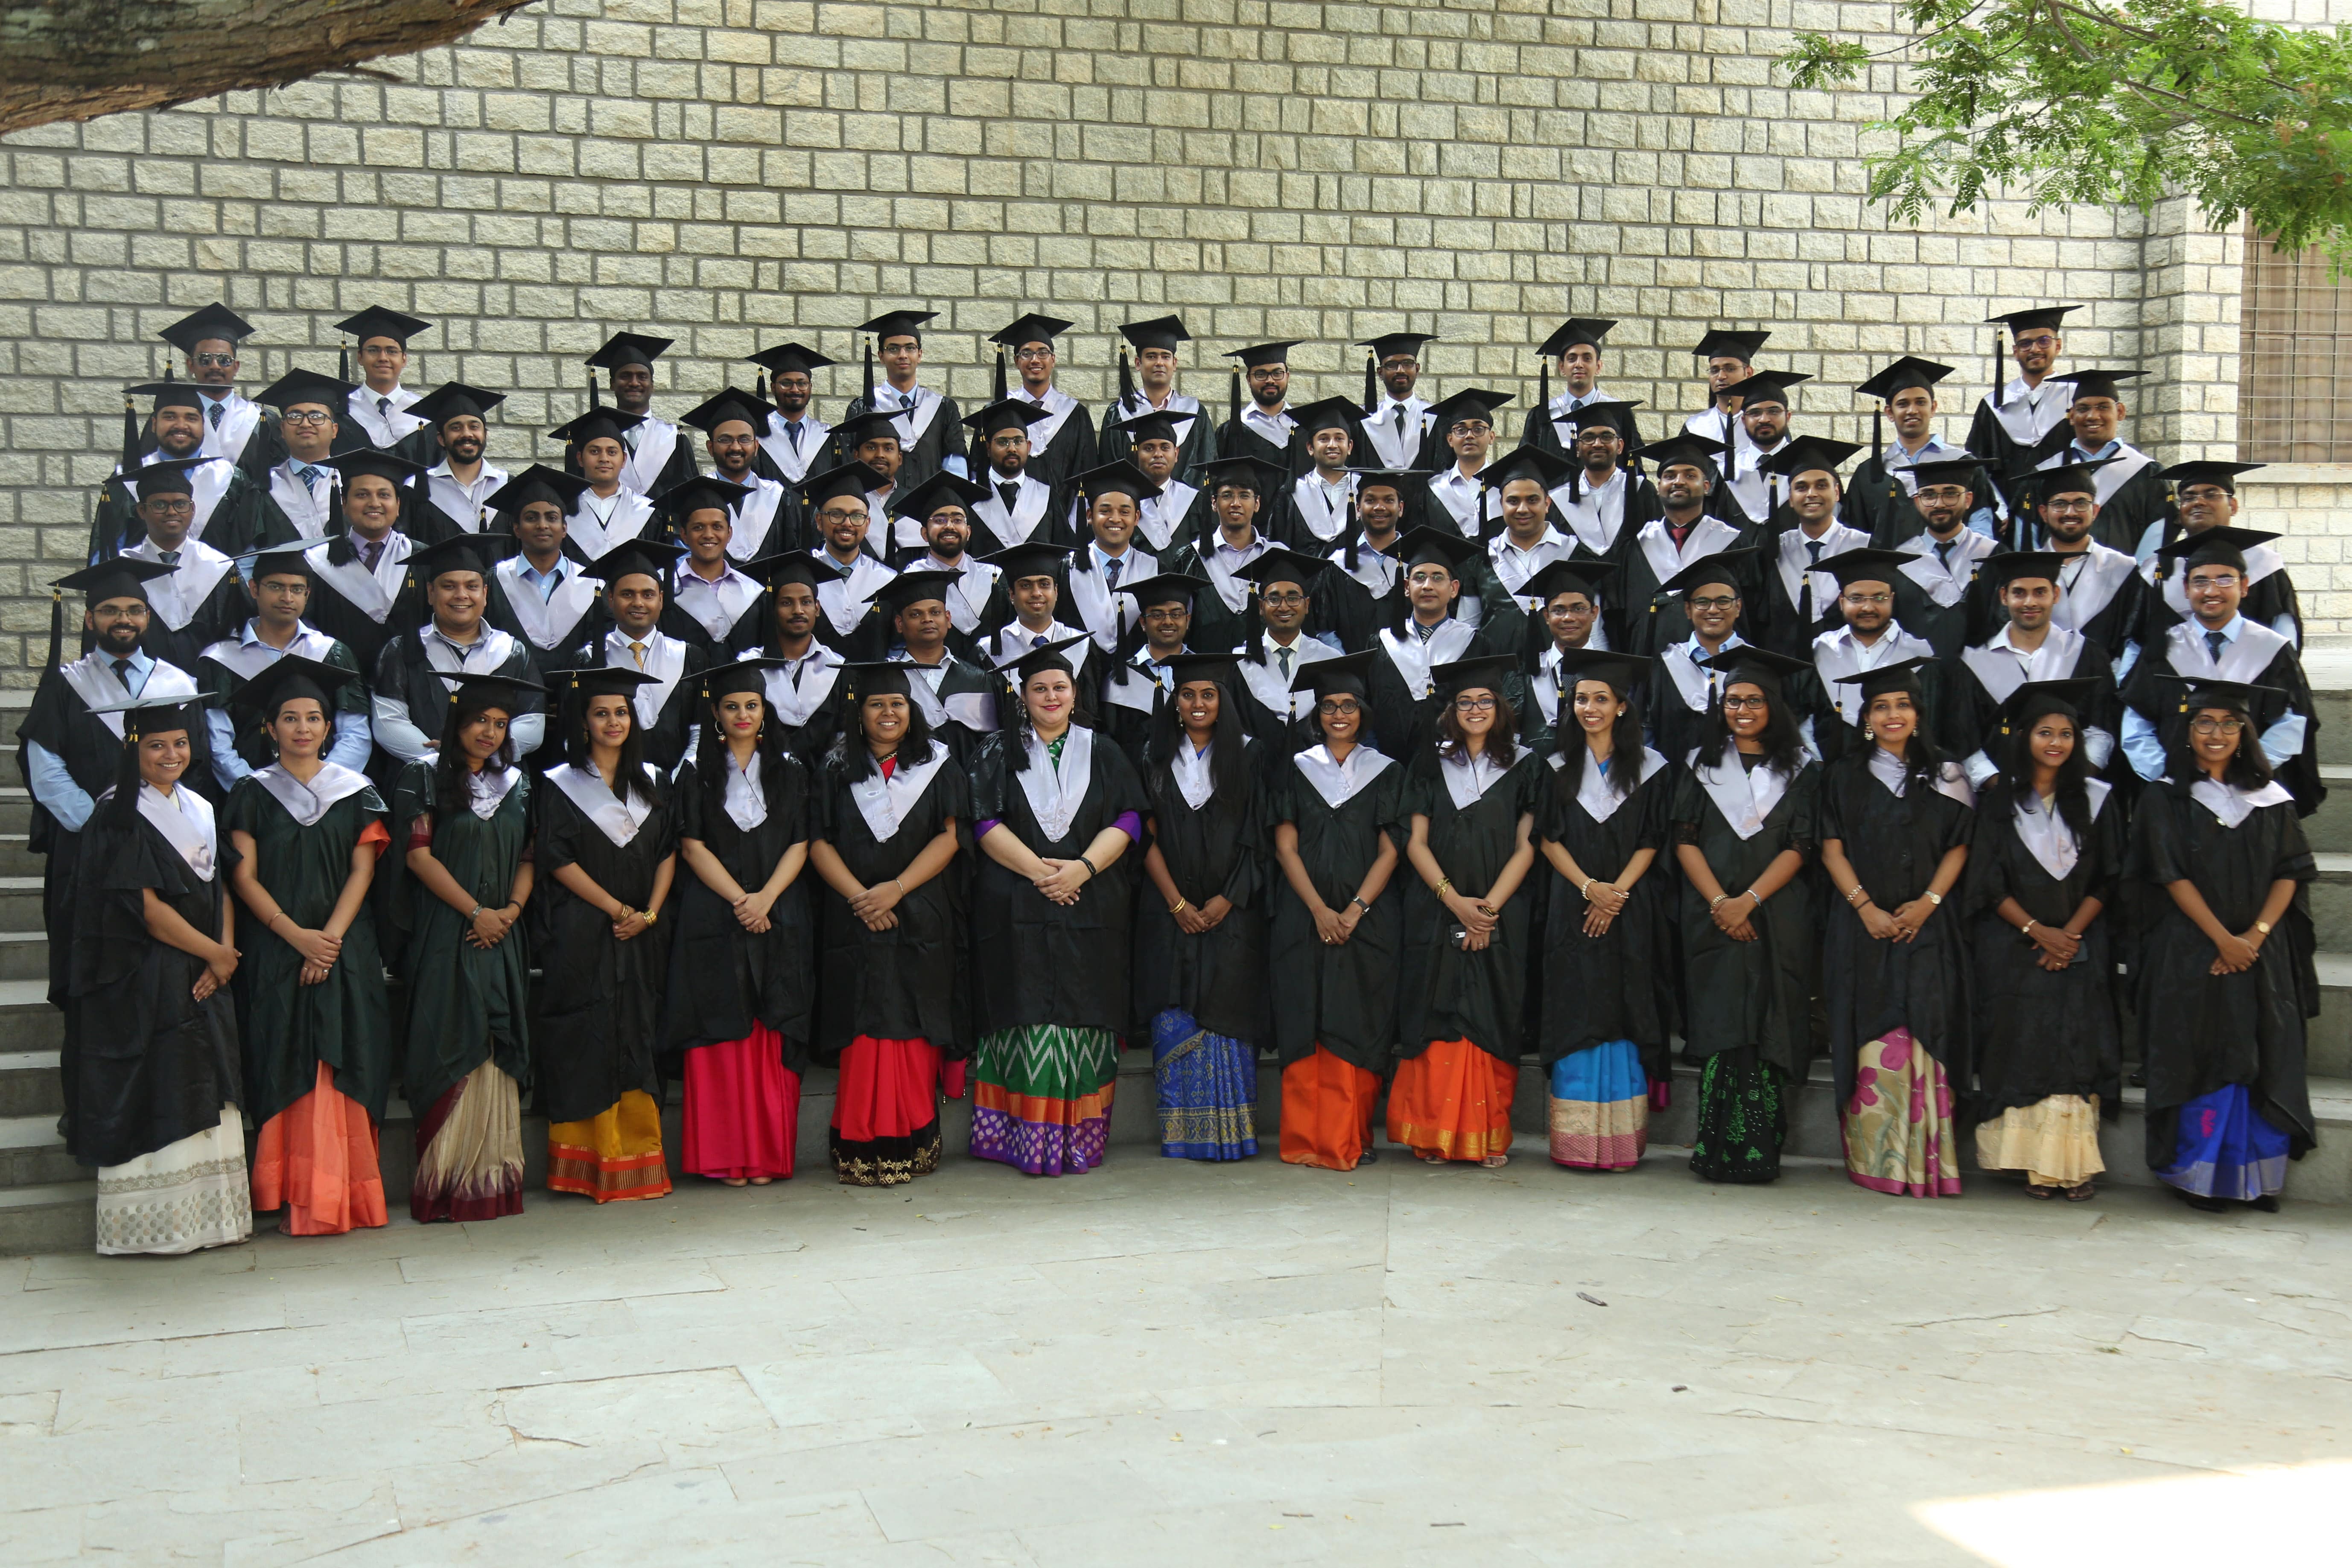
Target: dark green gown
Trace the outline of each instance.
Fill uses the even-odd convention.
[[[1273,1040],[1284,1068],[1311,1057],[1317,1046],[1364,1071],[1384,1074],[1393,1054],[1403,894],[1399,880],[1412,875],[1402,857],[1410,832],[1406,769],[1390,758],[1373,780],[1335,809],[1297,768],[1295,758],[1269,789],[1268,806],[1276,821],[1291,822],[1297,831],[1299,857],[1319,897],[1333,910],[1345,909],[1377,858],[1382,835],[1396,843],[1399,867],[1346,944],[1328,947],[1319,940],[1310,912],[1277,873],[1273,891],[1270,944]]]
[[[625,943],[614,939],[607,915],[562,886],[554,873],[574,863],[605,893],[635,910],[647,907],[658,869],[676,851],[677,820],[670,789],[655,780],[656,804],[625,844],[616,843],[550,778],[543,781],[537,804],[533,950],[539,957],[544,986],[536,1064],[536,1104],[552,1124],[591,1120],[617,1104],[626,1091],[640,1090],[659,1102],[661,1094],[656,1059],[675,900],[654,926]]]
[[[784,1039],[783,1064],[796,1073],[805,1071],[814,1009],[814,929],[809,888],[815,873],[804,868],[770,909],[770,931],[757,936],[744,929],[729,904],[682,862],[672,881],[672,896],[655,934],[676,919],[666,992],[665,1051],[674,1051],[749,1039],[756,1022]],[[698,839],[747,893],[763,887],[790,847],[812,836],[806,770],[787,751],[781,780],[761,779],[769,804],[766,817],[749,831],[740,828],[690,766],[674,792],[678,837]]]
[[[394,1071],[392,1019],[371,903],[363,898],[334,966],[319,986],[300,984],[301,955],[250,915],[238,934],[242,959],[235,979],[246,1058],[247,1115],[258,1127],[313,1090],[320,1061],[333,1070],[335,1091],[361,1104],[377,1124],[383,1121]],[[220,817],[222,831],[244,831],[254,839],[253,873],[297,926],[316,931],[327,923],[349,877],[353,848],[370,826],[383,822],[388,810],[372,786],[333,802],[315,822],[304,827],[257,778],[239,780]]]
[[[1453,938],[1454,918],[1417,874],[1405,877],[1403,913],[1404,934],[1398,1010],[1399,1058],[1416,1059],[1436,1041],[1464,1040],[1506,1063],[1517,1064],[1520,1054],[1532,907],[1537,894],[1532,873],[1505,906],[1486,950],[1467,952]],[[1517,851],[1518,820],[1538,812],[1549,772],[1542,758],[1524,752],[1466,809],[1456,808],[1440,769],[1446,766],[1433,747],[1416,758],[1409,782],[1411,814],[1428,816],[1429,849],[1458,894],[1482,897]]]
[[[401,971],[407,983],[408,1019],[402,1082],[404,1096],[420,1116],[485,1061],[492,1061],[527,1093],[531,1082],[529,1023],[529,948],[522,921],[497,946],[480,950],[466,940],[467,919],[413,877],[404,876],[394,907],[405,916],[405,936]],[[404,768],[394,791],[392,856],[404,862],[417,818],[433,816],[431,852],[459,885],[488,908],[508,904],[518,870],[530,851],[532,779],[526,773],[517,779],[487,821],[469,810],[446,815],[436,812],[433,765],[419,762]]]
[[[1706,901],[1687,880],[1681,880],[1678,921],[1684,960],[1686,1053],[1704,1059],[1693,1171],[1712,1181],[1774,1180],[1786,1128],[1785,1089],[1804,1081],[1816,1049],[1811,1001],[1818,988],[1820,934],[1809,882],[1801,873],[1756,912],[1757,941],[1736,944],[1714,925]],[[1675,844],[1695,844],[1726,892],[1744,892],[1782,852],[1793,849],[1809,861],[1814,853],[1820,768],[1809,761],[1795,776],[1753,835],[1742,840],[1692,769],[1678,773],[1671,811]],[[1741,757],[1743,765],[1760,765],[1761,758]]]

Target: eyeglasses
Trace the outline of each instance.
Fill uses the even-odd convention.
[[[1317,710],[1319,715],[1325,717],[1355,716],[1361,712],[1360,705],[1351,699],[1334,699],[1318,702]]]
[[[1891,604],[1893,601],[1892,593],[1864,594],[1849,592],[1842,596],[1843,601],[1852,605],[1866,607],[1884,607]]]
[[[1769,699],[1761,695],[1739,696],[1727,695],[1721,699],[1721,706],[1727,711],[1763,711],[1769,709]]]
[[[333,414],[324,410],[304,410],[300,411],[289,411],[281,414],[281,423],[290,425],[320,425],[333,423]]]
[[[190,356],[192,364],[201,368],[224,368],[232,367],[237,363],[237,356],[233,353],[200,353]]]
[[[1497,706],[1497,698],[1487,696],[1465,696],[1454,699],[1453,706],[1455,711],[1461,713],[1494,712]]]
[[[193,515],[194,507],[192,498],[180,497],[176,498],[158,498],[142,501],[142,505],[145,508],[167,517]]]
[[[828,521],[844,522],[853,520],[866,521],[869,514],[863,507],[853,510],[826,507],[821,510],[819,515]]]
[[[1281,593],[1268,592],[1260,594],[1262,602],[1271,605],[1284,607],[1302,605],[1308,601],[1306,594],[1296,591]]]
[[[2245,721],[2235,717],[2214,718],[2200,717],[2192,721],[2190,727],[2194,733],[2202,736],[2226,735],[2232,736],[2240,734],[2245,727]]]
[[[1440,570],[1415,571],[1408,576],[1408,581],[1412,587],[1444,587],[1451,584],[1453,579],[1450,573]]]
[[[709,444],[713,447],[753,446],[757,444],[757,437],[747,434],[740,435],[714,435],[709,438]]]
[[[2042,332],[2018,336],[2014,340],[2014,347],[2019,349],[2055,347],[2059,340],[2054,333]]]
[[[1484,421],[1465,421],[1456,422],[1451,428],[1449,434],[1464,434],[1481,435],[1493,434],[1493,427],[1490,423]]]
[[[1055,358],[1055,351],[1052,348],[1039,347],[1027,347],[1016,350],[1014,357],[1016,361],[1025,362],[1036,362]]]
[[[2189,579],[2187,586],[2191,590],[2217,590],[2239,586],[2241,580],[2235,573],[2231,572],[2214,576],[2198,576]]]
[[[1722,596],[1691,597],[1685,600],[1687,607],[1694,610],[1723,610],[1737,606],[1740,602],[1737,595]]]

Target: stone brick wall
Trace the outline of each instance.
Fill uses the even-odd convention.
[[[675,337],[662,407],[752,372],[730,362],[761,343],[796,336],[848,362],[819,384],[829,410],[856,391],[853,325],[887,302],[938,309],[926,378],[968,398],[987,384],[980,339],[1023,308],[1047,308],[1081,324],[1063,346],[1064,385],[1092,402],[1109,392],[1118,320],[1177,308],[1196,334],[1182,384],[1206,400],[1224,396],[1220,346],[1295,337],[1301,396],[1359,389],[1361,337],[1405,326],[1443,335],[1425,358],[1435,384],[1534,387],[1533,343],[1570,311],[1619,317],[1606,381],[1649,403],[1648,429],[1698,405],[1700,379],[1686,349],[1708,322],[1775,327],[1766,361],[1811,372],[1799,427],[1867,439],[1853,383],[1889,355],[1915,351],[1958,365],[1945,429],[1956,439],[1990,371],[1986,310],[2051,297],[2087,302],[2069,345],[2078,358],[2146,364],[2161,385],[2135,434],[2161,451],[2229,451],[2234,440],[2236,239],[2201,233],[2189,212],[2026,211],[2012,202],[1915,230],[1893,227],[1861,198],[1869,124],[1895,102],[1892,66],[1851,93],[1790,93],[1769,68],[1793,23],[1832,19],[1789,0],[1460,0],[1454,4],[1232,0],[932,0],[916,5],[746,0],[550,0],[454,47],[383,64],[398,82],[341,78],[0,140],[0,684],[26,685],[24,639],[46,622],[37,585],[73,559],[116,442],[120,386],[160,367],[155,327],[220,297],[260,325],[244,374],[257,386],[294,362],[331,369],[337,316],[380,302],[435,318],[408,376],[513,389],[492,444],[502,462],[555,455],[535,434],[579,408],[583,352],[624,326]],[[1887,32],[1889,5],[1838,5],[1838,25]]]

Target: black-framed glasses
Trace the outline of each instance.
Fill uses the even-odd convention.
[[[1453,706],[1456,712],[1466,713],[1493,712],[1497,708],[1497,699],[1491,695],[1480,696],[1462,696],[1454,699]]]
[[[2194,733],[2204,736],[2224,735],[2236,736],[2245,728],[2245,721],[2235,717],[2200,717],[2193,720],[2190,727]]]
[[[1362,710],[1360,704],[1351,698],[1325,699],[1318,704],[1317,712],[1326,717],[1360,715]]]
[[[1307,601],[1307,596],[1302,592],[1294,591],[1286,592],[1265,592],[1261,594],[1262,602],[1271,605],[1285,607],[1302,605]]]
[[[1763,711],[1769,709],[1769,700],[1761,695],[1743,696],[1727,695],[1721,699],[1721,706],[1727,711]]]
[[[302,410],[299,411],[289,411],[281,414],[281,423],[301,426],[319,425],[333,423],[333,413],[324,410]]]
[[[1737,595],[1726,596],[1688,597],[1685,602],[1691,610],[1726,610],[1736,606],[1740,602]]]
[[[1893,603],[1893,594],[1885,592],[1868,594],[1848,592],[1841,596],[1844,602],[1859,606],[1885,607]]]

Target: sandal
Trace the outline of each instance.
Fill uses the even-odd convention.
[[[1433,1166],[1441,1166],[1447,1163],[1446,1156],[1442,1154],[1422,1153],[1416,1155],[1423,1164]]]
[[[2081,1203],[2092,1200],[2096,1195],[2095,1182],[2086,1181],[2071,1188],[2065,1189],[2065,1198],[2072,1203]]]
[[[1496,1169],[1504,1167],[1507,1163],[1508,1155],[1497,1154],[1485,1156],[1481,1159],[1480,1163],[1484,1168]]]
[[[2024,1190],[2030,1198],[2040,1201],[2047,1201],[2054,1197],[2060,1188],[2029,1183]]]

